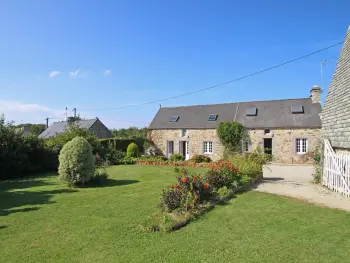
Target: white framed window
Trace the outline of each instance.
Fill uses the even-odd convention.
[[[212,154],[213,152],[213,142],[209,141],[204,141],[203,144],[203,153],[206,154]]]
[[[181,132],[181,137],[185,137],[187,134],[187,130],[186,129],[182,129]]]
[[[304,154],[308,152],[308,140],[305,138],[297,138],[296,141],[296,153],[299,154]]]

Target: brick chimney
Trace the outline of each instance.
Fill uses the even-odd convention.
[[[319,86],[315,85],[311,88],[310,92],[311,94],[310,96],[312,100],[312,103],[321,103],[321,97],[320,99],[322,91],[322,90]]]

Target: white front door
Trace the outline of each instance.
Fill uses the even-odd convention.
[[[185,157],[187,161],[188,159],[189,161],[190,156],[189,158],[189,143],[190,142],[186,141],[185,146],[186,150],[185,148],[186,155]]]

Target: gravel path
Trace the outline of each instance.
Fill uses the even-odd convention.
[[[262,182],[255,187],[255,191],[265,192],[279,195],[288,196],[295,198],[302,199],[308,202],[323,205],[329,207],[350,211],[350,198],[345,197],[324,187],[310,183],[313,178],[312,176],[313,170],[313,166],[305,165],[283,165],[271,164],[264,167],[264,178]]]

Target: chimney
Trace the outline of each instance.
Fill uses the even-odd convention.
[[[319,86],[315,85],[311,88],[310,92],[311,94],[310,96],[313,104],[314,103],[321,103],[321,97],[320,99],[322,91],[322,90]]]

